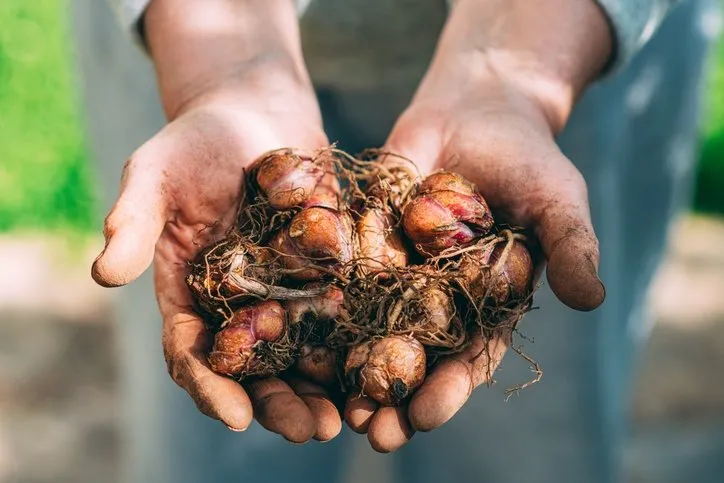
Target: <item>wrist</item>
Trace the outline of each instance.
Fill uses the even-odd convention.
[[[149,52],[153,60],[162,101],[167,117],[172,119],[202,99],[244,89],[267,91],[312,89],[302,57],[295,6],[292,0],[269,1],[257,0],[154,0],[149,6],[144,17],[144,27]]]
[[[504,1],[472,0],[457,0],[442,36],[430,70],[436,72],[433,78],[454,78],[457,85],[446,88],[471,90],[478,84],[483,88],[491,83],[502,83],[509,89],[517,90],[539,106],[544,113],[553,132],[559,132],[564,126],[577,99],[608,63],[612,48],[612,37],[605,15],[593,0],[508,0]]]
[[[529,104],[528,108],[537,112],[553,135],[560,133],[565,126],[576,102],[586,84],[574,82],[569,78],[561,75],[537,59],[533,58],[523,58],[508,52],[491,50],[483,54],[480,61],[484,66],[477,81],[482,88],[491,89],[496,85],[498,90],[506,92],[508,97],[516,98],[518,104]]]
[[[307,80],[299,77],[284,59],[268,56],[234,64],[225,65],[228,70],[215,72],[207,76],[199,76],[182,85],[178,89],[161,91],[168,119],[172,120],[192,110],[202,107],[209,106],[255,112],[278,110],[274,106],[288,106],[301,107],[301,110],[321,119],[313,88]]]

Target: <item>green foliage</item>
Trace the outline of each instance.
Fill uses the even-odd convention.
[[[1,0],[0,5],[0,232],[15,229],[71,229],[88,230],[96,224],[92,178],[79,115],[69,35],[68,6],[65,0]]]
[[[720,37],[719,41],[712,53],[711,76],[708,80],[708,86],[705,101],[705,112],[700,157],[698,169],[695,202],[695,209],[699,211],[724,214],[724,37]]]

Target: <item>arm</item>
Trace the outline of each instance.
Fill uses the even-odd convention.
[[[447,0],[454,9],[440,43],[440,51],[447,50],[463,53],[467,50],[490,53],[491,60],[512,72],[522,74],[518,87],[537,86],[529,80],[533,77],[551,81],[549,96],[541,91],[537,97],[542,99],[551,96],[549,109],[558,121],[567,119],[573,104],[587,85],[598,78],[600,74],[615,72],[624,67],[652,35],[667,13],[678,0],[604,0],[576,2],[550,1],[511,2],[466,0]],[[546,89],[541,81],[540,89]]]
[[[442,33],[435,56],[409,107],[401,116],[388,139],[386,149],[414,160],[425,174],[440,168],[456,171],[476,183],[500,222],[523,226],[536,235],[542,250],[539,267],[547,264],[547,282],[562,303],[578,310],[593,310],[605,300],[605,289],[598,276],[599,250],[590,215],[586,183],[576,168],[558,149],[554,136],[564,128],[574,105],[585,89],[612,63],[624,61],[616,58],[616,41],[604,11],[592,0],[458,0]],[[346,413],[349,426],[366,432],[375,450],[392,451],[404,444],[415,431],[429,431],[446,423],[464,404],[474,388],[489,382],[511,341],[511,332],[498,331],[488,337],[478,333],[468,349],[437,364],[406,408],[384,408],[376,412],[362,410],[370,404],[362,398],[349,401]],[[486,347],[489,357],[479,356]]]
[[[562,129],[576,100],[586,86],[602,72],[612,55],[613,40],[603,11],[591,0],[457,0],[439,43],[434,62],[420,91],[424,92],[441,88],[432,84],[439,82],[475,82],[489,76],[497,76],[509,86],[518,90],[537,103],[554,131]],[[456,70],[455,79],[444,73],[449,69]]]
[[[192,396],[200,411],[234,430],[245,430],[254,415],[264,427],[296,442],[334,437],[341,423],[337,412],[319,409],[333,407],[322,388],[273,378],[258,380],[244,386],[211,371],[207,358],[212,339],[202,320],[193,311],[190,293],[184,282],[188,264],[202,246],[222,235],[234,220],[244,167],[264,152],[284,146],[314,149],[327,145],[315,97],[304,68],[299,43],[295,7],[292,0],[152,0],[144,16],[146,45],[156,68],[161,96],[169,123],[131,156],[124,167],[120,195],[105,222],[106,246],[92,267],[93,278],[103,286],[120,286],[135,280],[153,261],[155,289],[163,321],[163,350],[172,379]],[[307,404],[303,398],[313,393],[315,404]]]
[[[144,17],[145,37],[150,54],[153,59],[166,114],[171,117],[185,104],[207,92],[221,95],[240,86],[247,88],[271,82],[273,88],[300,87],[312,91],[302,56],[295,6],[292,0],[249,0],[245,1],[209,0],[202,2],[190,0],[154,0],[149,6]]]

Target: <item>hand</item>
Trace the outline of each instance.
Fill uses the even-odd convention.
[[[174,380],[190,394],[202,412],[236,430],[245,430],[254,414],[262,425],[292,441],[301,442],[319,434],[316,429],[334,425],[339,416],[331,402],[306,405],[305,400],[327,395],[322,388],[303,381],[296,382],[291,386],[276,377],[246,385],[247,392],[237,382],[211,372],[206,358],[212,340],[202,321],[192,310],[190,293],[184,282],[189,260],[215,236],[221,235],[234,220],[244,167],[265,151],[284,146],[317,148],[327,144],[310,99],[289,98],[284,102],[285,108],[272,111],[263,107],[268,94],[260,92],[240,93],[231,98],[226,96],[201,103],[184,112],[131,156],[125,166],[120,195],[105,223],[106,247],[93,266],[93,278],[103,286],[116,286],[126,284],[141,275],[153,258],[157,296],[163,319],[163,346],[170,373]]]
[[[547,281],[557,297],[574,310],[592,310],[604,302],[605,290],[597,275],[599,259],[598,242],[591,223],[586,184],[581,174],[557,147],[554,136],[564,125],[573,101],[586,83],[579,78],[575,82],[549,76],[545,63],[512,61],[507,53],[460,48],[466,30],[462,28],[476,12],[474,0],[462,1],[451,21],[461,28],[451,28],[444,34],[438,54],[410,106],[397,122],[383,150],[399,154],[415,162],[424,175],[441,168],[457,172],[476,184],[493,211],[496,221],[525,227],[538,238],[547,267]],[[354,395],[348,399],[345,416],[348,425],[357,432],[366,432],[373,449],[382,452],[394,451],[406,443],[416,431],[430,431],[447,422],[463,405],[477,386],[489,382],[511,342],[511,332],[499,333],[486,341],[478,330],[467,350],[438,362],[405,407],[380,407],[371,399]],[[516,9],[511,1],[508,20],[518,12],[530,13],[528,6]],[[590,72],[579,72],[577,77],[590,78]]]
[[[224,51],[223,45],[195,63],[193,57],[180,64],[171,61],[174,48],[198,48],[204,42],[192,42],[175,34],[185,28],[159,33],[158,29],[170,27],[169,18],[147,27],[150,45],[159,74],[162,96],[171,123],[134,153],[125,165],[119,198],[107,218],[104,230],[107,245],[93,265],[92,276],[102,286],[121,286],[137,278],[153,261],[157,297],[163,320],[163,348],[171,378],[191,395],[200,411],[239,432],[246,429],[254,416],[262,426],[294,442],[335,437],[341,426],[340,415],[323,388],[301,379],[269,378],[244,385],[212,372],[206,358],[213,339],[201,319],[192,311],[192,299],[184,281],[189,262],[205,244],[223,233],[234,221],[244,168],[263,152],[288,146],[313,149],[327,145],[314,95],[306,78],[289,71],[279,55],[249,55],[250,61],[222,62],[223,68],[209,68],[210,59]],[[217,0],[204,5],[204,14],[212,16],[222,6],[229,11],[218,17],[227,22],[235,11],[241,22],[255,20],[239,9],[249,2],[224,2]],[[155,1],[149,9],[146,22],[174,12],[174,2]],[[231,39],[235,51],[245,56],[244,42]],[[285,17],[296,20],[291,2]],[[194,66],[204,67],[198,72],[179,72]],[[175,72],[162,71],[164,63]],[[275,22],[259,22],[268,26]]]

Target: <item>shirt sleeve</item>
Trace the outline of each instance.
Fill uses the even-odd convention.
[[[625,67],[635,55],[651,37],[661,23],[668,12],[680,0],[595,0],[606,16],[614,38],[614,49],[612,58],[603,75],[609,75]],[[456,0],[447,0],[450,9],[455,4]]]
[[[140,21],[141,18],[151,0],[108,0],[115,12],[118,20],[124,32],[128,34],[137,45],[145,49]]]
[[[115,12],[118,20],[122,28],[139,47],[145,48],[142,26],[140,22],[143,14],[152,0],[108,0]],[[300,16],[303,15],[312,0],[296,0],[297,9]]]
[[[650,39],[671,9],[680,0],[596,0],[607,17],[614,37],[614,55],[604,74],[610,74],[618,71],[626,66],[634,56],[646,43]]]

